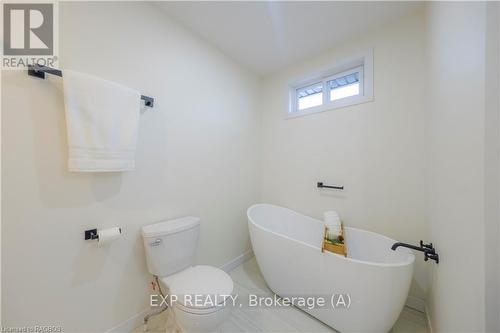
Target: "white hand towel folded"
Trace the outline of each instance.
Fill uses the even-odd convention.
[[[328,212],[324,212],[324,220],[325,224],[328,229],[328,236],[329,238],[333,238],[337,237],[341,235],[341,223],[340,218],[337,212],[333,211],[326,211]]]
[[[65,107],[69,153],[68,167],[70,171],[100,172],[105,171],[124,171],[133,170],[135,166],[135,155],[140,109],[140,93],[124,86],[89,75],[67,70],[65,70],[63,79]]]

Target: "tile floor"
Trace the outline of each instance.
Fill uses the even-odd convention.
[[[295,308],[245,308],[234,308],[229,319],[223,325],[221,329],[222,333],[265,333],[269,332],[312,333],[329,333],[336,331],[300,310]],[[234,292],[243,297],[251,293],[261,295],[272,295],[259,270],[256,260],[252,258],[229,273],[234,281]],[[424,314],[415,310],[405,307],[390,333],[428,333],[426,318]],[[162,314],[151,318],[148,324],[148,332],[165,332],[170,313],[167,311]],[[141,333],[143,330],[142,326],[135,329],[133,333]],[[169,331],[176,331],[169,322]]]

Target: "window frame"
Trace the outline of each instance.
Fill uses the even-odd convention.
[[[285,118],[294,118],[315,113],[327,111],[358,104],[373,101],[373,50],[371,49],[352,57],[338,62],[337,62],[326,69],[318,71],[310,75],[306,78],[291,81],[288,85],[289,89],[289,107],[287,108]],[[343,98],[334,101],[330,101],[330,96],[331,92],[326,82],[355,72],[359,72],[360,94]],[[305,87],[322,82],[323,101],[322,105],[317,106],[301,110],[298,109],[298,104],[297,91]]]

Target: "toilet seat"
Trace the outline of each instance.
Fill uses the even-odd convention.
[[[169,294],[178,296],[174,306],[178,309],[185,312],[202,315],[219,311],[225,308],[229,296],[233,291],[233,282],[230,276],[225,272],[215,267],[203,265],[199,265],[190,267],[182,271],[167,277],[161,279],[164,284],[169,287]]]

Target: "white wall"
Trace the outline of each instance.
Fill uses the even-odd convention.
[[[486,329],[486,316],[498,316],[498,308],[491,308],[494,303],[485,306],[485,295],[492,290],[487,288],[485,280],[492,271],[488,264],[495,263],[495,255],[487,251],[498,251],[498,244],[491,243],[493,235],[485,236],[498,222],[498,188],[498,102],[496,110],[485,99],[491,91],[486,90],[487,76],[486,60],[489,56],[486,52],[487,5],[483,2],[471,3],[448,3],[431,3],[427,8],[428,46],[428,73],[429,173],[429,219],[431,236],[442,259],[432,272],[432,286],[429,299],[430,319],[435,332],[480,332]]]
[[[499,189],[500,173],[500,137],[499,133],[500,125],[499,121],[500,89],[500,18],[499,14],[500,8],[498,2],[488,2],[486,9],[486,13],[485,68],[485,175],[485,245],[485,328],[487,332],[500,332],[500,289],[500,221],[499,217],[500,201]]]
[[[424,82],[425,63],[424,40],[424,13],[420,11],[412,15],[391,23],[356,40],[267,78],[264,82],[261,96],[263,115],[262,201],[281,205],[321,219],[324,211],[334,209],[338,211],[346,225],[378,232],[402,241],[414,243],[427,238],[426,232],[425,195],[426,191],[425,172],[425,141]],[[372,47],[374,51],[374,101],[297,118],[284,119],[284,114],[288,107],[288,82],[356,54]],[[424,298],[427,287],[427,265],[417,254],[415,277],[411,292],[412,297]],[[346,186],[344,192],[319,191],[316,187],[317,181]]]
[[[60,6],[60,43],[62,67],[82,71],[124,84],[156,98],[155,107],[140,116],[140,129],[135,172],[90,174],[68,172],[66,167],[67,147],[60,77],[43,81],[28,77],[25,72],[4,72],[2,78],[2,200],[2,294],[3,326],[62,325],[66,332],[100,332],[115,326],[146,307],[149,278],[145,264],[140,227],[158,220],[191,214],[201,216],[202,224],[197,261],[218,266],[249,249],[245,212],[247,207],[258,200],[258,175],[260,116],[255,104],[257,88],[256,78],[236,65],[217,51],[170,21],[154,7],[139,3],[62,2]],[[84,229],[120,225],[124,230],[124,236],[109,247],[101,248],[83,240]]]

